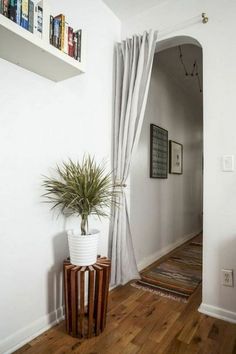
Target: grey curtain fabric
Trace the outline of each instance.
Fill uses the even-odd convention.
[[[113,141],[113,176],[115,184],[125,185],[130,172],[130,167],[131,159],[140,136],[147,99],[153,61],[157,37],[157,32],[150,31],[149,33],[145,32],[141,37],[136,35],[132,38],[117,44],[115,54],[115,87]],[[139,278],[133,247],[129,221],[129,217],[125,187],[122,187],[122,192],[119,198],[120,206],[113,211],[110,228],[110,234],[109,255],[112,260],[112,266],[111,285],[125,284],[132,279]]]

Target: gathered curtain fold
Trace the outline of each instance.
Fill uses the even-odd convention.
[[[131,160],[140,136],[146,106],[157,37],[157,32],[151,31],[149,33],[144,31],[143,35],[135,35],[131,38],[117,44],[115,50],[115,76],[114,109],[113,134],[113,177],[114,183],[123,186],[125,185],[129,176]],[[122,186],[122,190],[118,198],[119,206],[112,211],[109,240],[109,255],[111,258],[112,264],[111,285],[115,286],[120,284],[124,284],[131,280],[139,277],[134,251],[131,232],[130,228],[128,203],[125,188]]]

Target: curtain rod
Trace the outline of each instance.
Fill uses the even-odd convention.
[[[204,24],[208,23],[209,19],[206,14],[207,13],[202,13],[202,14],[191,18],[188,20],[171,27],[169,27],[163,30],[160,30],[159,34],[158,39],[161,37],[164,37],[169,34],[175,31],[180,30],[188,26],[201,22]]]

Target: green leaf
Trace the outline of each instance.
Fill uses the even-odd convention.
[[[53,209],[58,208],[62,213],[66,213],[66,215],[76,215],[81,217],[81,233],[85,235],[88,231],[88,217],[91,215],[95,215],[99,218],[109,216],[111,207],[117,207],[119,204],[119,191],[115,189],[111,179],[111,173],[106,173],[106,166],[104,162],[97,164],[94,159],[95,158],[85,154],[81,162],[72,160],[64,161],[61,165],[57,165],[55,171],[55,177],[45,177],[42,184],[46,191],[43,197],[47,199],[47,201],[53,205]]]

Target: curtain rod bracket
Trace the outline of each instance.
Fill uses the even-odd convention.
[[[202,13],[202,23],[204,24],[208,23],[209,19],[206,15],[206,13]]]

